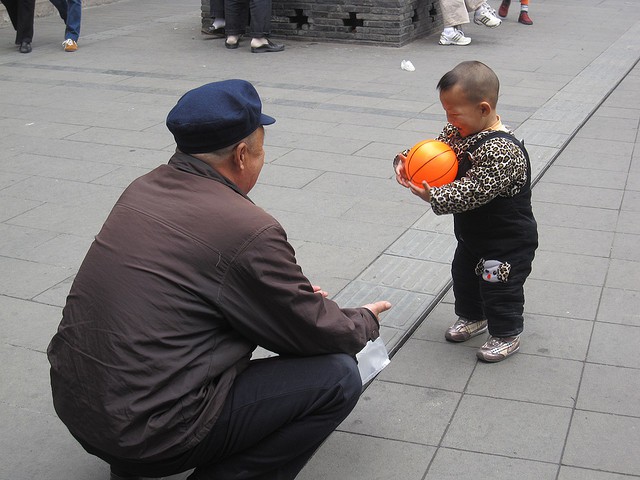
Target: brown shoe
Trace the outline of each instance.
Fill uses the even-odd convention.
[[[453,342],[464,342],[475,336],[482,334],[487,330],[488,325],[486,320],[472,321],[460,317],[451,327],[449,327],[445,333],[446,340]]]
[[[497,337],[491,336],[487,342],[477,351],[477,357],[482,360],[493,363],[501,361],[512,355],[518,351],[520,346],[520,336],[506,337]]]
[[[521,11],[518,20],[519,23],[526,25],[531,25],[534,23],[533,22],[529,16],[527,11]]]
[[[498,11],[498,15],[503,18],[507,18],[508,12],[510,6],[511,0],[503,0],[500,6]]]

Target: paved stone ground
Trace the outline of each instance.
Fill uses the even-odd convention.
[[[124,187],[136,177],[167,161],[174,147],[163,120],[184,91],[215,79],[244,78],[253,82],[264,99],[264,111],[278,119],[267,131],[267,164],[251,198],[283,222],[306,274],[346,307],[386,297],[396,306],[383,317],[383,336],[394,354],[391,365],[369,386],[352,415],[331,436],[300,475],[299,479],[450,479],[620,480],[640,477],[640,357],[636,351],[640,340],[640,153],[638,131],[640,120],[640,12],[634,0],[537,0],[531,4],[532,27],[516,24],[517,2],[502,27],[492,30],[470,24],[465,30],[474,40],[469,47],[441,47],[435,35],[398,48],[288,42],[284,54],[251,55],[246,38],[235,52],[224,49],[222,41],[201,39],[199,1],[126,0],[85,10],[79,52],[62,53],[63,27],[58,17],[37,18],[33,53],[17,54],[11,28],[0,28],[0,325],[0,480],[109,478],[106,465],[82,452],[55,416],[51,405],[45,348],[57,325],[68,288],[89,244]],[[490,366],[476,362],[474,353],[482,338],[458,346],[444,342],[443,331],[453,319],[449,267],[454,245],[449,217],[435,217],[425,205],[395,183],[390,162],[396,152],[438,133],[445,119],[434,87],[441,75],[462,60],[481,59],[495,69],[502,81],[499,112],[528,146],[535,172],[534,205],[542,240],[527,287],[526,326],[521,352],[506,362]],[[399,69],[403,58],[417,66],[414,73]]]

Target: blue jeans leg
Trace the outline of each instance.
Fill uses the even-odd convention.
[[[65,35],[65,39],[71,39],[77,42],[80,34],[81,20],[82,0],[67,0],[67,15]]]

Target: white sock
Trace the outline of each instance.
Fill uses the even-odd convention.
[[[268,40],[264,37],[260,38],[253,38],[251,42],[251,47],[255,47],[253,48],[259,47],[268,43]]]
[[[216,18],[213,22],[212,27],[215,29],[225,27],[226,23],[224,18]]]
[[[443,33],[447,36],[453,36],[455,33],[455,27],[445,27]]]
[[[229,44],[235,44],[239,41],[239,37],[237,36],[230,35],[226,37],[226,42]]]

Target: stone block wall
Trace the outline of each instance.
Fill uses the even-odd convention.
[[[386,45],[399,47],[419,38],[442,30],[442,22],[438,0],[294,0],[273,0],[272,36],[304,40]],[[210,25],[209,0],[201,0],[203,25]]]

